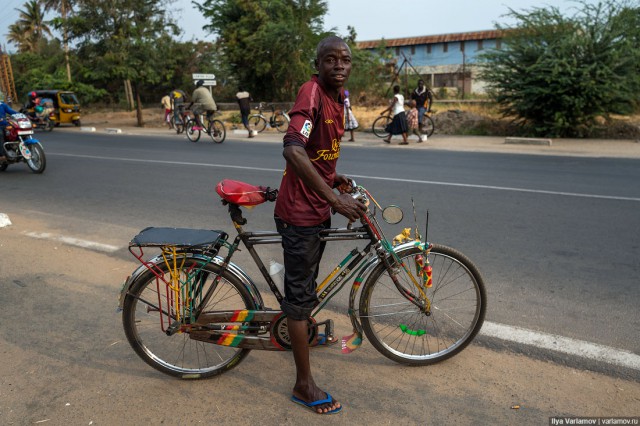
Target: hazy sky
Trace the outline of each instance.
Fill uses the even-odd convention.
[[[415,0],[328,0],[329,11],[324,20],[326,29],[336,28],[340,35],[346,35],[348,24],[356,29],[358,40],[370,40],[384,38],[396,38],[493,29],[495,22],[509,23],[504,16],[510,9],[519,10],[554,5],[569,14],[579,4],[572,0],[554,0],[550,1],[528,0],[450,0],[443,1]],[[177,0],[170,9],[171,16],[177,19],[184,32],[183,39],[212,39],[200,28],[207,23],[192,5],[192,0]],[[5,37],[9,26],[17,20],[19,13],[16,8],[23,9],[26,0],[0,0],[2,11],[0,18],[0,44],[8,48]],[[589,0],[590,4],[599,0]]]

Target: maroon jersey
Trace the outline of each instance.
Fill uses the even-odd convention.
[[[290,113],[291,121],[284,139],[284,146],[297,145],[303,147],[316,170],[329,187],[333,187],[336,170],[336,164],[340,154],[340,144],[344,131],[344,97],[341,92],[338,103],[328,95],[318,81],[318,76],[314,75],[311,80],[301,86],[294,106]],[[330,217],[330,207],[329,203],[307,187],[291,168],[286,166],[275,207],[275,215],[288,223],[299,226],[312,226],[320,224]]]

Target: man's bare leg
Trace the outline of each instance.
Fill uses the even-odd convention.
[[[293,396],[306,402],[311,402],[327,398],[326,393],[319,388],[315,383],[311,373],[309,348],[308,341],[308,321],[294,320],[287,318],[288,330],[290,336],[296,369],[296,382],[293,389]],[[325,413],[338,408],[342,405],[335,400],[331,403],[323,404],[316,407],[317,413]]]

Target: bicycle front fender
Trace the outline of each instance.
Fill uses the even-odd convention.
[[[362,334],[362,328],[356,312],[355,305],[356,298],[362,284],[366,279],[374,268],[380,263],[380,259],[376,256],[374,256],[366,262],[361,268],[361,272],[355,277],[350,293],[349,300],[349,316],[355,332],[356,331]],[[410,241],[412,242],[407,242],[394,247],[394,253],[398,253],[406,249],[418,246],[424,251],[428,244],[420,241]]]
[[[262,309],[264,305],[261,295],[255,284],[251,279],[240,267],[233,263],[231,263],[227,266],[227,270],[242,283],[249,292],[257,309]],[[124,301],[130,289],[143,273],[150,270],[143,264],[136,268],[133,272],[124,282],[119,296],[119,301],[117,310],[121,311],[123,308]],[[189,253],[188,257],[197,259],[206,262],[210,261],[221,267],[225,260],[218,255],[212,259],[205,255],[194,253]],[[162,255],[158,255],[147,262],[153,265],[159,265],[165,263],[165,259]]]

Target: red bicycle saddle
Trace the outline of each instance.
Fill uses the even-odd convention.
[[[225,179],[216,184],[216,191],[225,202],[242,206],[253,206],[261,204],[267,201],[275,201],[277,194],[277,189],[271,189],[268,187],[252,185],[244,182],[227,179]]]

